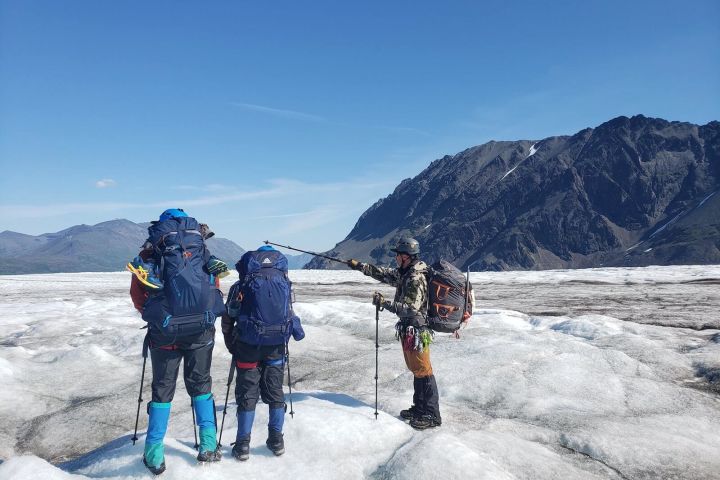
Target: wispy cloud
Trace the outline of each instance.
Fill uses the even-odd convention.
[[[286,109],[282,109],[259,105],[246,103],[232,102],[231,105],[243,109],[257,112],[280,117],[285,118],[300,120],[318,122],[328,122],[325,118],[320,116]]]
[[[0,217],[7,218],[47,218],[62,215],[100,212],[121,211],[144,207],[142,204],[128,203],[90,202],[92,203],[72,203],[58,204],[36,205],[24,205],[20,204],[12,205],[0,205]]]
[[[236,222],[256,222],[255,225],[266,224],[262,221],[269,220],[282,220],[282,222],[277,222],[276,232],[283,234],[288,234],[301,232],[311,230],[318,227],[335,221],[340,217],[348,213],[349,206],[335,203],[318,206],[310,210],[289,213],[277,214],[268,214],[252,216],[245,216],[232,220]]]
[[[112,179],[103,179],[96,181],[95,185],[96,187],[97,188],[107,188],[116,186],[116,181]]]
[[[99,202],[33,205],[22,204],[10,205],[0,205],[0,217],[7,218],[43,218],[61,215],[118,211],[157,209],[164,209],[170,206],[180,206],[184,208],[210,206],[279,198],[312,198],[321,195],[343,194],[349,191],[365,191],[390,186],[389,182],[370,182],[364,181],[328,183],[307,183],[289,179],[274,179],[264,188],[252,191],[227,188],[214,194],[203,195],[195,197],[189,196],[185,198],[173,198],[157,201],[139,203],[135,202]],[[300,216],[310,212],[293,215]]]
[[[427,137],[432,137],[432,133],[416,128],[410,127],[381,125],[373,126],[359,126],[344,122],[332,121],[324,117],[308,113],[253,104],[238,102],[231,102],[231,105],[235,107],[279,117],[306,121],[321,122],[340,127],[347,128],[366,128],[396,133],[404,134],[417,135]]]
[[[178,185],[169,187],[175,190],[188,191],[192,191],[215,192],[225,190],[230,190],[235,187],[232,187],[227,185],[217,184],[210,184],[201,186],[191,185]]]
[[[250,220],[263,220],[270,219],[287,218],[300,217],[315,213],[313,209],[312,211],[297,212],[284,214],[273,214],[263,215],[248,217],[244,217],[237,220],[244,222]]]
[[[411,127],[404,127],[382,126],[378,126],[377,129],[398,133],[417,135],[428,137],[432,137],[433,135],[426,131],[419,129]]]
[[[342,216],[347,215],[347,211],[340,205],[325,205],[310,211],[288,218],[278,232],[283,235],[294,235],[303,232],[311,231],[332,223]]]

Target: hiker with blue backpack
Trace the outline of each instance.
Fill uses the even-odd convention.
[[[237,406],[237,434],[232,454],[238,461],[245,461],[249,458],[251,434],[256,405],[260,398],[269,406],[268,434],[265,445],[278,457],[285,452],[283,429],[286,406],[283,393],[284,371],[288,353],[288,343],[291,336],[297,341],[305,337],[299,320],[292,310],[292,287],[288,275],[288,263],[285,255],[269,246],[262,246],[258,250],[246,252],[236,264],[240,279],[229,290],[227,301],[227,311],[222,320],[222,330],[226,346],[232,355],[237,374],[235,393]]]
[[[190,396],[193,416],[199,429],[199,439],[197,460],[201,462],[216,462],[222,458],[217,445],[215,409],[210,371],[215,332],[214,321],[225,312],[222,294],[219,289],[218,276],[228,272],[225,263],[211,256],[205,245],[205,239],[209,237],[207,227],[200,224],[181,209],[167,209],[148,229],[149,236],[138,257],[127,265],[132,274],[131,295],[134,304],[149,325],[143,348],[145,359],[149,348],[152,365],[152,400],[147,407],[149,418],[143,458],[143,463],[156,476],[165,471],[164,444],[179,368],[182,362],[185,387]],[[142,398],[142,386],[139,403]]]

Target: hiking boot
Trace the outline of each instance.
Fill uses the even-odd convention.
[[[266,442],[266,446],[277,456],[283,455],[285,451],[284,446],[283,433],[272,430],[269,430],[269,436]]]
[[[233,447],[232,454],[234,458],[240,461],[245,461],[249,459],[250,447],[249,448],[250,439],[248,439],[237,441]]]
[[[441,425],[441,421],[438,419],[430,415],[423,415],[413,418],[410,422],[410,426],[418,430],[423,430],[425,429],[437,427]]]
[[[400,411],[400,417],[405,420],[411,420],[416,417],[420,416],[420,413],[415,404],[407,409],[403,410]]]
[[[200,462],[215,462],[220,461],[222,457],[222,454],[218,447],[218,449],[211,451],[212,450],[204,451],[200,451],[197,456],[197,460]]]
[[[166,466],[164,461],[158,466],[152,466],[148,464],[144,456],[143,458],[143,462],[144,464],[151,473],[156,476],[161,474],[166,470]]]

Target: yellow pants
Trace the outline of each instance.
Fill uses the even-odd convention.
[[[403,348],[404,359],[408,369],[413,373],[414,377],[419,378],[427,377],[433,375],[432,367],[430,359],[430,351],[428,346],[422,352],[412,349],[407,349]]]

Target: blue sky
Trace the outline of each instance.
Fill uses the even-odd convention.
[[[264,239],[322,251],[343,240],[364,210],[391,192],[403,178],[415,176],[433,160],[491,140],[539,139],[595,126],[618,115],[644,115],[703,124],[720,118],[720,1],[593,1],[521,2],[517,1],[215,2],[163,1],[144,2],[0,0],[0,228],[35,234],[117,218],[148,222],[167,207],[180,207],[245,248],[254,248]]]

